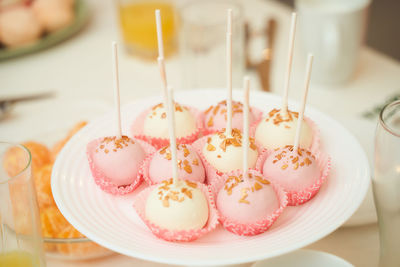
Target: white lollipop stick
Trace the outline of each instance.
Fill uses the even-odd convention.
[[[112,56],[113,68],[112,66],[113,73],[114,93],[115,110],[116,114],[116,136],[119,140],[122,136],[121,122],[120,101],[119,84],[118,63],[117,44],[114,40],[112,43]]]
[[[249,143],[249,99],[250,81],[247,75],[244,79],[244,93],[243,114],[243,137],[242,141],[243,155],[243,176],[244,178],[248,178],[248,165]]]
[[[173,89],[170,87],[168,87],[168,91],[167,114],[169,133],[170,139],[170,144],[171,158],[173,167],[172,169],[173,183],[176,185],[178,179],[178,175],[177,154],[176,142],[175,123],[175,109],[174,100]]]
[[[231,135],[232,127],[232,9],[228,9],[227,18],[227,23],[226,44],[226,49],[227,71],[227,120],[226,129],[227,135]]]
[[[289,42],[288,59],[286,73],[284,86],[284,90],[282,106],[282,110],[283,114],[286,114],[288,110],[288,94],[290,79],[292,65],[293,53],[294,44],[296,27],[296,18],[297,16],[295,12],[292,13],[291,26],[289,38]]]
[[[307,97],[308,93],[309,85],[311,74],[313,59],[313,55],[309,53],[308,57],[306,69],[306,74],[304,82],[304,89],[302,101],[300,110],[299,112],[298,121],[295,138],[294,143],[294,151],[298,148],[300,140],[301,133],[301,129],[304,115]]]
[[[165,66],[164,59],[163,39],[162,34],[162,27],[160,11],[158,8],[155,12],[156,22],[157,35],[158,47],[158,51],[159,55],[157,59],[161,78],[163,85],[164,98],[164,102],[166,101],[167,97],[167,90],[168,86],[167,82]]]
[[[162,33],[162,28],[160,11],[158,8],[156,11],[155,9],[156,25],[157,33],[158,49],[159,57],[164,58],[163,40]]]

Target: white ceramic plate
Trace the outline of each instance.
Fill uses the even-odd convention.
[[[304,267],[354,267],[354,266],[341,258],[331,254],[323,252],[310,250],[297,250],[297,251],[281,256],[266,260],[258,262],[252,265],[252,267],[287,267],[289,266]]]
[[[108,114],[94,121],[74,136],[61,152],[54,166],[52,176],[52,189],[55,201],[63,214],[78,230],[97,243],[117,252],[146,260],[171,264],[212,265],[234,264],[260,260],[284,254],[305,246],[322,238],[341,226],[356,210],[367,192],[370,178],[368,161],[357,140],[344,128],[334,120],[311,107],[307,107],[306,115],[313,119],[320,127],[323,148],[332,158],[332,170],[328,179],[314,199],[299,207],[288,207],[270,230],[263,234],[251,237],[241,237],[234,235],[220,227],[215,231],[191,243],[172,243],[156,238],[139,218],[132,207],[133,200],[137,192],[127,196],[112,196],[101,191],[95,184],[90,172],[85,153],[86,144],[91,140],[101,136],[114,135],[113,124],[114,113]],[[225,98],[225,90],[200,90],[192,91],[176,92],[176,101],[203,109]],[[144,99],[123,107],[122,112],[123,131],[127,134],[131,122],[142,110],[160,101],[161,96]],[[281,104],[281,98],[270,94],[259,92],[252,92],[251,105],[266,111]],[[234,99],[241,99],[242,92],[234,91]],[[291,108],[296,110],[299,105],[290,101]]]

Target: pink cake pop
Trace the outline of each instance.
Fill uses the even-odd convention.
[[[254,223],[262,220],[266,218],[279,208],[279,202],[275,192],[269,182],[260,175],[256,176],[256,175],[249,174],[247,178],[245,178],[241,175],[237,176],[230,175],[228,179],[225,182],[223,189],[219,191],[216,203],[218,211],[225,217],[233,221],[244,224],[247,223]]]
[[[205,172],[204,167],[199,157],[194,149],[189,145],[181,144],[177,144],[178,175],[181,179],[204,183],[205,179]],[[158,183],[171,177],[172,177],[172,173],[171,154],[170,147],[169,145],[157,151],[151,160],[149,166],[149,177],[153,183]]]
[[[321,175],[321,171],[317,163],[314,155],[309,150],[298,148],[288,145],[283,148],[277,149],[270,155],[268,157],[263,166],[263,172],[264,176],[269,178],[270,180],[279,184],[287,191],[300,191],[312,186]]]
[[[227,101],[225,100],[220,102],[214,106],[210,106],[204,113],[204,127],[211,130],[219,131],[226,127],[227,119]],[[242,131],[243,127],[243,104],[234,100],[232,103],[232,128],[236,128]],[[256,116],[251,112],[249,114],[249,123],[252,124],[256,120]]]
[[[249,80],[245,79],[245,84],[244,125],[243,140],[244,141],[242,174],[236,175],[232,173],[228,175],[223,187],[219,192],[217,198],[217,208],[224,219],[239,224],[251,224],[264,221],[281,207],[276,193],[270,184],[270,182],[264,178],[257,172],[249,173],[248,166],[248,159],[249,150],[248,145],[249,141],[248,137],[249,133],[248,115],[249,111],[248,104]],[[258,230],[253,233],[260,233]],[[238,234],[247,234],[245,232]]]
[[[118,71],[117,44],[113,41],[112,45],[114,88],[114,92],[116,108],[117,135],[115,136],[106,137],[93,141],[88,144],[88,156],[91,169],[97,183],[105,190],[112,193],[117,193],[120,186],[128,186],[133,184],[137,185],[140,180],[138,177],[138,171],[141,164],[145,158],[146,154],[145,150],[139,142],[128,137],[122,135],[121,125],[119,88]],[[146,146],[146,150],[149,150],[150,145]],[[127,191],[133,190],[133,187]],[[128,193],[124,191],[123,193]]]

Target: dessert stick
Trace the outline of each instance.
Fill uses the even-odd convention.
[[[303,96],[300,109],[299,111],[299,115],[298,119],[297,126],[294,143],[293,150],[297,150],[300,140],[300,136],[303,119],[304,115],[306,102],[308,93],[309,85],[311,74],[313,58],[313,54],[309,54],[308,57],[306,69],[306,74],[304,82],[304,89]]]
[[[246,77],[248,76],[244,77],[244,93],[243,114],[243,139],[242,143],[243,147],[243,178],[246,179],[248,178],[248,165],[249,143],[249,99],[250,81],[248,77]]]
[[[168,101],[167,101],[166,105],[167,109],[167,115],[169,130],[170,140],[170,144],[171,158],[173,166],[172,171],[173,180],[173,184],[176,185],[177,184],[178,176],[177,154],[176,144],[175,123],[175,111],[173,90],[172,87],[168,87],[167,96]]]
[[[296,25],[296,19],[297,15],[294,11],[292,14],[291,22],[291,26],[289,38],[289,42],[288,59],[286,73],[284,84],[284,90],[282,106],[282,114],[286,116],[288,109],[288,94],[290,79],[292,65],[293,55],[293,50],[295,37]]]
[[[227,120],[226,129],[227,135],[231,136],[232,128],[232,9],[228,9],[227,14],[227,23],[226,44],[226,49],[227,71]]]
[[[163,85],[164,98],[164,102],[166,102],[167,96],[168,85],[166,75],[165,65],[164,58],[163,39],[162,34],[162,27],[160,11],[158,8],[156,11],[155,9],[156,25],[157,33],[158,49],[158,53],[159,55],[157,59],[161,78]]]
[[[121,139],[122,137],[121,121],[120,102],[119,82],[118,65],[118,61],[117,44],[114,40],[112,43],[112,56],[113,68],[112,66],[113,74],[114,94],[115,109],[116,115],[116,135],[117,139]]]

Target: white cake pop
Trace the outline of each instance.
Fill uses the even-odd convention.
[[[207,223],[208,217],[208,202],[203,192],[197,188],[197,184],[188,181],[178,180],[176,184],[174,184],[172,179],[164,181],[154,190],[149,195],[146,203],[145,214],[148,220],[158,226],[170,230],[193,230],[200,229]]]
[[[219,132],[209,137],[206,143],[203,148],[202,152],[207,161],[219,171],[222,172],[228,172],[234,170],[241,169],[243,159],[242,136],[241,132],[237,129],[232,129],[230,136],[224,131]],[[254,138],[250,138],[249,147],[248,167],[252,168],[254,167],[257,159],[258,153],[257,148],[254,142]]]
[[[295,137],[298,120],[298,112],[294,112],[289,110],[284,114],[280,109],[274,109],[268,113],[268,114],[258,125],[256,129],[255,136],[255,140],[261,145],[265,148],[269,149],[273,149],[283,147],[287,145],[293,145]],[[307,148],[311,147],[312,139],[312,130],[306,121],[303,120],[301,131],[300,147]]]
[[[148,136],[160,138],[168,138],[168,126],[167,113],[164,104],[160,103],[152,108],[146,117],[144,121],[143,130],[143,134]],[[195,132],[197,128],[196,125],[196,120],[192,113],[189,110],[189,109],[175,102],[175,115],[176,137],[179,138],[183,137],[188,136]]]

